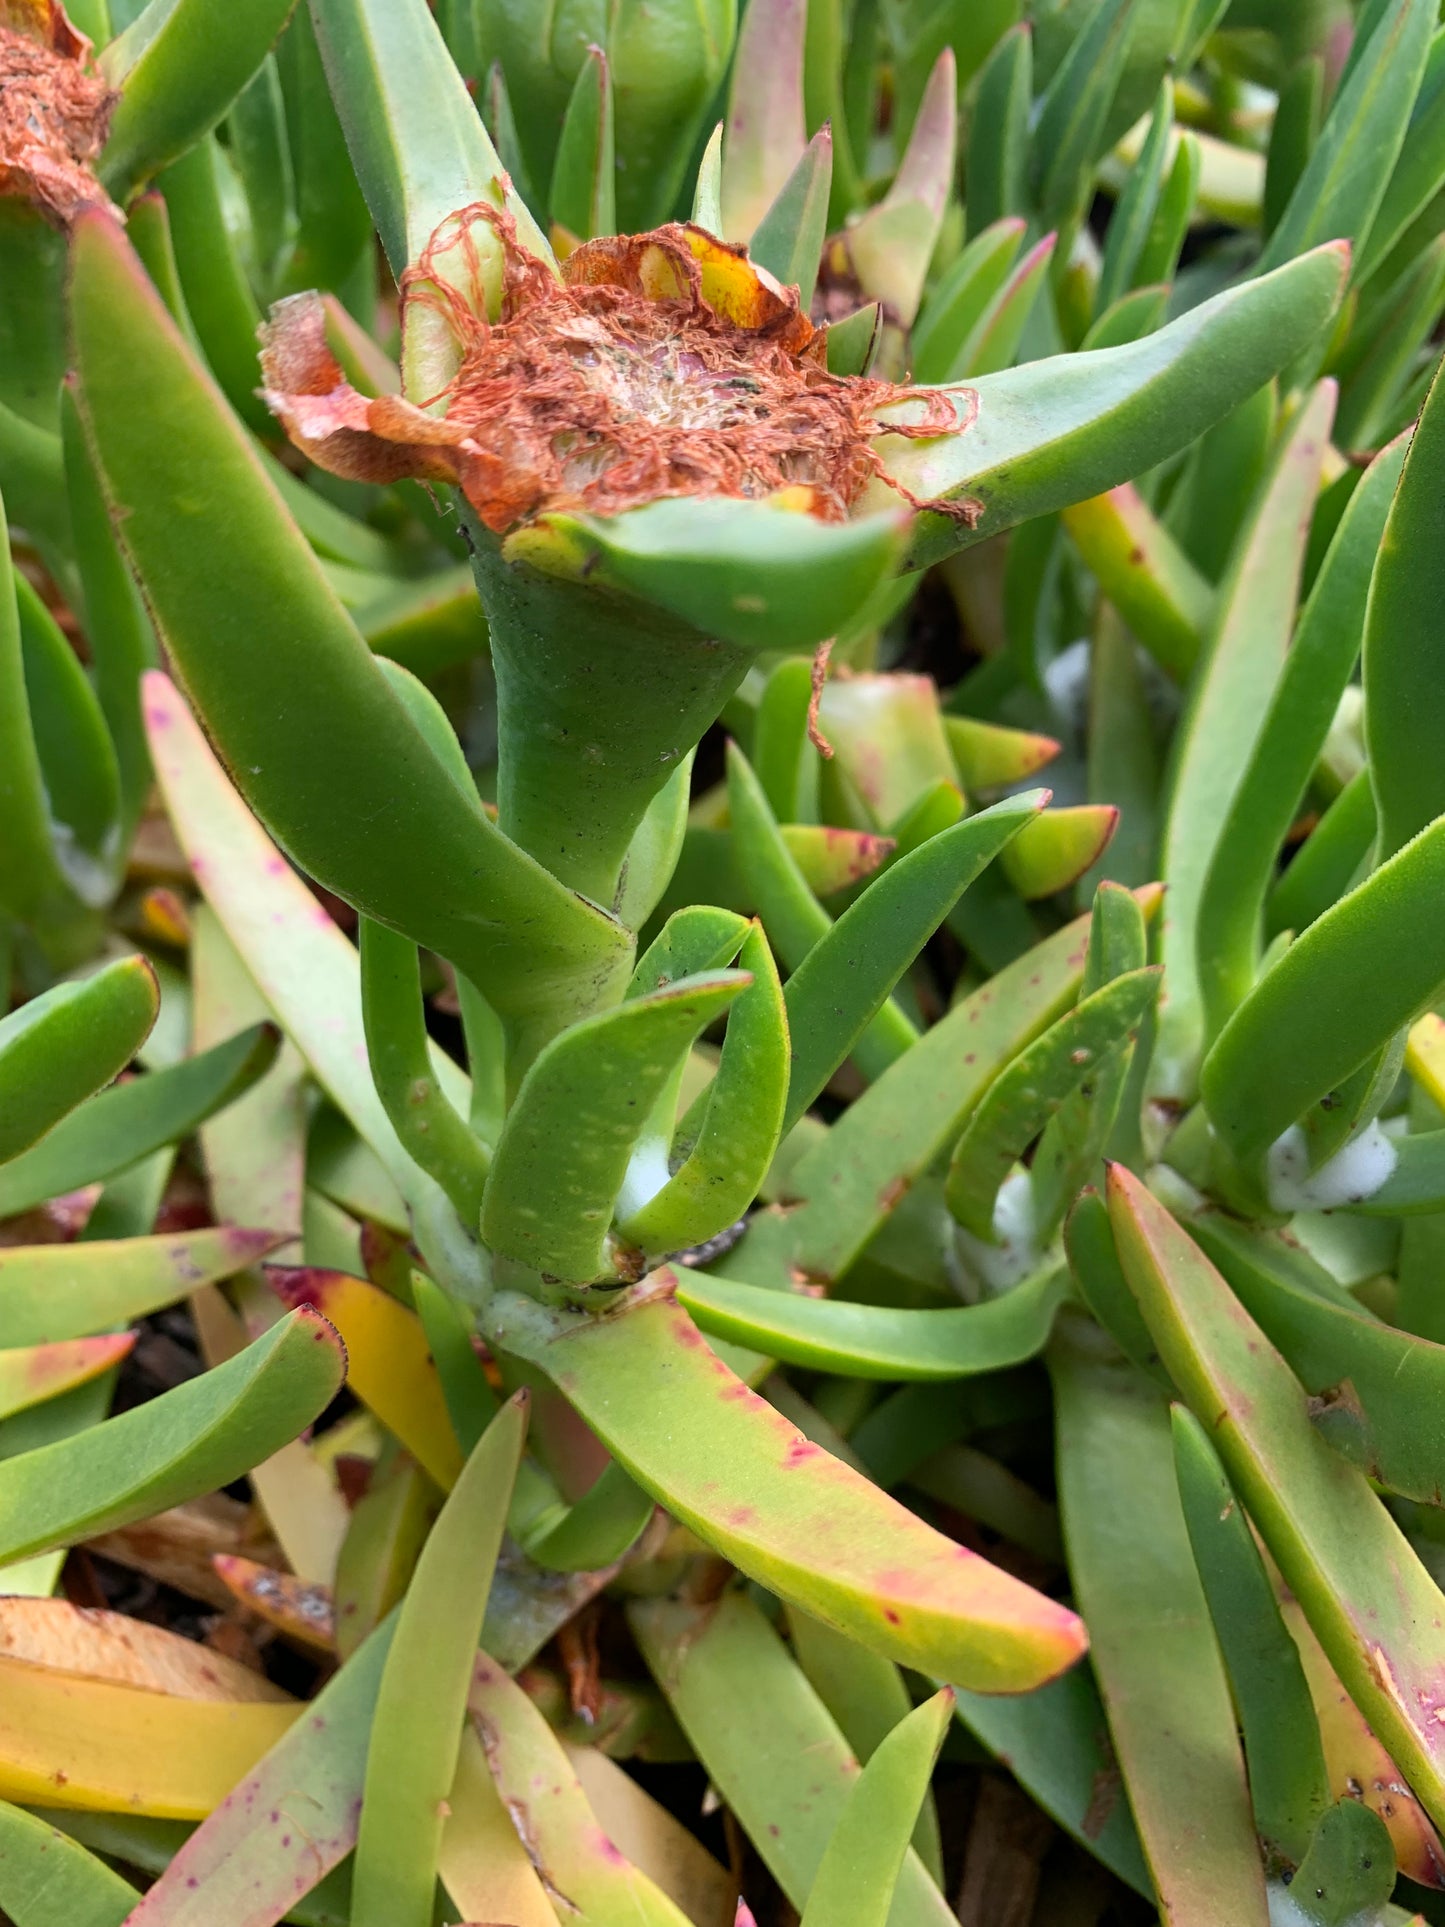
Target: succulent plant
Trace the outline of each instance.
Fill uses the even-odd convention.
[[[21,1927],[429,1927],[433,1921],[878,1927],[1168,1920],[1197,1927],[1390,1927],[1437,1918],[1445,1875],[1444,1536],[1445,813],[1437,597],[1445,455],[1445,36],[1431,0],[1121,0],[957,8],[911,0],[541,8],[526,0],[314,0],[219,10],[201,0],[0,0],[0,799],[0,1913]]]

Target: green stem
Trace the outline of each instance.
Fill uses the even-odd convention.
[[[713,639],[642,601],[503,561],[492,538],[473,526],[475,575],[490,627],[502,750],[498,778],[499,824],[509,837],[574,889],[608,909],[617,904],[630,842],[651,800],[714,720],[741,680],[755,652]]]

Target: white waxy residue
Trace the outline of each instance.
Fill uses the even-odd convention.
[[[1364,1201],[1374,1195],[1393,1174],[1398,1160],[1396,1148],[1378,1120],[1374,1120],[1314,1172],[1309,1171],[1308,1140],[1301,1126],[1292,1126],[1270,1148],[1267,1158],[1267,1189],[1271,1208],[1284,1213],[1312,1210],[1328,1210]]]

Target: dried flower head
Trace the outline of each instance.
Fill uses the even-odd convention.
[[[612,514],[666,496],[764,497],[785,489],[804,489],[811,512],[828,520],[843,520],[868,481],[883,472],[871,438],[885,431],[878,408],[916,392],[880,381],[829,375],[824,336],[799,309],[796,289],[783,289],[737,249],[688,224],[585,243],[567,257],[560,274],[520,246],[510,215],[481,202],[452,218],[403,279],[403,323],[421,307],[442,314],[461,351],[456,374],[429,412],[396,396],[364,397],[346,383],[327,346],[320,298],[305,294],[277,304],[263,335],[264,396],[298,446],[322,466],[352,478],[383,481],[412,476],[458,484],[484,524],[502,534],[550,510]],[[504,283],[498,320],[486,319],[474,230],[481,223],[501,245]],[[953,399],[924,392],[920,419],[887,432],[926,437],[955,432],[961,426]]]
[[[117,96],[91,65],[91,42],[70,23],[59,0],[0,0],[0,194],[27,199],[54,225],[67,228],[82,205],[111,203],[91,168],[105,142]]]

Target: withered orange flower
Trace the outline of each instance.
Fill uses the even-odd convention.
[[[385,482],[407,477],[456,483],[485,525],[502,534],[547,511],[614,513],[666,496],[764,497],[785,489],[805,491],[810,511],[825,520],[843,520],[868,481],[884,472],[870,438],[885,431],[876,410],[909,395],[922,400],[921,418],[887,432],[932,437],[960,427],[953,399],[876,380],[833,376],[826,368],[825,335],[800,310],[796,289],[784,289],[738,249],[687,223],[582,244],[566,258],[558,274],[520,245],[510,215],[482,202],[453,217],[403,279],[403,326],[419,305],[443,313],[461,350],[457,372],[431,412],[392,394],[368,399],[348,384],[326,343],[321,298],[303,294],[277,304],[263,333],[264,397],[298,447],[321,466],[349,478]],[[500,318],[489,323],[475,292],[481,278],[472,233],[483,222],[501,243],[504,266]],[[458,250],[466,272],[441,271],[442,251]]]
[[[55,226],[66,228],[83,205],[111,205],[91,166],[102,150],[118,96],[91,66],[92,43],[71,24],[58,0],[0,0],[0,195],[26,199]]]

